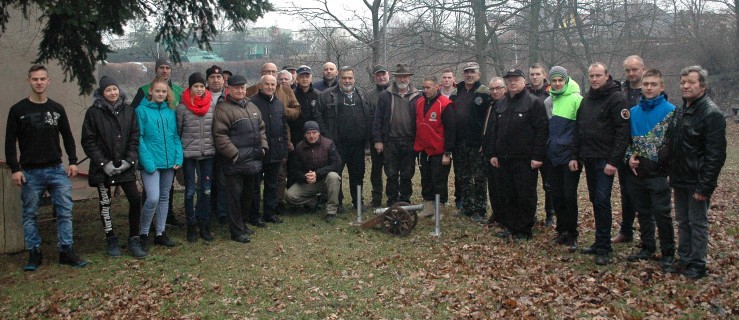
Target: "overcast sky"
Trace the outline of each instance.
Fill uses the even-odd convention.
[[[262,18],[258,19],[255,23],[255,27],[268,27],[275,26],[294,30],[298,30],[302,28],[310,27],[310,25],[305,25],[305,22],[301,19],[296,17],[278,13],[279,12],[269,12]],[[368,11],[368,10],[361,0],[327,0],[329,6],[336,9],[331,12],[341,17],[345,10],[346,9]],[[298,0],[294,2],[300,6],[307,7],[316,7],[316,0]],[[272,1],[272,3],[275,7],[277,9],[289,6],[292,1]]]

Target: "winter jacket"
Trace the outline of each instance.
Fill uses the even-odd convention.
[[[325,79],[321,79],[315,80],[312,84],[313,88],[321,92],[325,91],[327,89],[337,86],[339,78],[337,77],[330,83],[326,83]]]
[[[555,166],[568,164],[572,156],[571,151],[576,125],[577,113],[583,98],[580,94],[580,87],[572,78],[568,77],[562,91],[550,90],[550,96],[544,102],[549,120],[549,133],[547,141],[546,157],[551,164]]]
[[[543,101],[547,98],[549,97],[550,93],[551,87],[547,79],[544,79],[544,81],[543,86],[539,89],[534,89],[532,85],[530,83],[526,85],[526,90],[527,90],[534,95],[539,99]]]
[[[449,99],[437,92],[437,95],[429,99],[422,95],[416,102],[416,135],[414,145],[414,152],[423,152],[430,156],[435,156],[440,155],[446,152],[453,152],[456,138],[455,133],[456,128],[455,115],[453,105]]]
[[[86,156],[90,158],[88,177],[88,182],[90,186],[96,187],[101,183],[113,185],[136,180],[135,169],[139,161],[139,128],[135,110],[125,103],[125,96],[121,95],[113,107],[101,96],[96,91],[94,104],[87,109],[82,127],[81,144]],[[112,160],[115,166],[120,166],[123,160],[132,165],[129,169],[111,177],[103,171],[103,167]]]
[[[181,142],[179,136],[177,135],[176,114],[174,110],[169,108],[168,102],[156,103],[143,97],[140,107],[136,108],[136,113],[140,131],[139,148],[139,166],[148,173],[152,173],[156,170],[161,169],[168,169],[172,168],[176,165],[181,166],[183,162],[183,151]]]
[[[141,105],[141,101],[148,96],[149,91],[150,83],[142,86],[138,89],[136,94],[130,105],[131,107],[136,108]],[[169,86],[173,93],[174,99],[175,99],[174,103],[177,104],[180,102],[182,93],[184,89],[176,84],[175,84],[170,80],[168,80]]]
[[[628,143],[630,134],[629,109],[626,99],[620,89],[620,84],[609,77],[605,85],[597,90],[591,89],[583,98],[576,117],[576,128],[572,145],[571,160],[586,159],[606,159],[607,163],[615,167],[621,162]]]
[[[415,110],[414,106],[415,100],[422,94],[416,88],[410,85],[406,94],[402,96],[397,92],[397,87],[394,82],[389,88],[380,93],[377,104],[373,121],[372,132],[372,143],[384,142],[386,143],[391,139],[390,135],[394,109],[397,107],[407,107],[411,113],[410,116],[410,123],[413,131],[410,136],[405,138],[414,139],[415,135]]]
[[[336,147],[331,139],[324,137],[320,137],[316,143],[310,144],[304,139],[296,145],[294,153],[291,157],[290,174],[296,181],[307,183],[304,175],[310,171],[316,172],[316,181],[321,181],[331,172],[339,173],[341,169],[341,159]]]
[[[727,144],[726,137],[726,121],[724,115],[714,102],[706,94],[688,106],[685,100],[682,107],[678,112],[668,130],[669,168],[670,184],[674,187],[689,188],[704,196],[711,196],[717,185],[718,178],[725,161]]]
[[[504,159],[518,159],[544,161],[545,155],[545,149],[548,133],[546,112],[542,101],[528,91],[524,90],[516,95],[511,96],[509,92],[495,104],[494,116],[490,138],[487,142],[489,146],[484,150],[491,150],[491,154],[485,156],[487,160],[493,157]]]
[[[300,105],[301,110],[300,115],[297,119],[292,121],[288,120],[288,124],[291,132],[291,142],[296,146],[303,138],[303,127],[306,121],[316,120],[315,115],[318,105],[318,100],[319,92],[312,87],[311,85],[306,93],[299,87],[294,90],[296,98]]]
[[[250,100],[259,108],[265,127],[265,132],[267,139],[269,148],[266,153],[263,159],[263,163],[271,163],[280,162],[287,157],[288,151],[288,127],[285,115],[285,109],[282,102],[275,95],[267,96],[260,92]]]
[[[641,88],[633,90],[636,93],[630,96],[631,91],[630,85],[628,81],[625,81],[625,82],[621,84],[621,90],[624,95],[625,96],[629,106],[632,107],[638,104],[642,96],[642,90]]]
[[[246,174],[258,174],[262,168],[262,159],[268,149],[268,144],[265,129],[265,125],[259,108],[247,99],[236,101],[228,97],[217,105],[214,113],[213,132],[217,153],[223,157],[224,162],[219,165],[227,175]]]
[[[492,99],[488,88],[477,81],[469,91],[466,87],[464,82],[458,82],[456,92],[451,95],[450,99],[454,104],[457,125],[456,132],[456,147],[465,146],[473,148],[478,148],[481,146],[487,109]]]
[[[674,115],[675,106],[668,102],[664,94],[653,99],[645,100],[643,96],[638,104],[630,109],[631,139],[624,156],[624,162],[628,165],[629,158],[635,154],[640,163],[636,169],[637,173],[637,178],[649,178],[657,176],[666,176],[666,168],[661,165],[660,154],[665,142],[666,135],[665,133]]]
[[[341,113],[337,107],[341,102],[340,100],[343,94],[340,90],[339,86],[335,86],[324,91],[319,94],[318,107],[315,113],[315,117],[321,131],[321,135],[330,139],[337,145],[341,145],[347,141],[341,139],[339,126],[347,130],[346,125],[351,122],[341,118]],[[371,121],[372,117],[371,105],[365,90],[357,87],[353,93],[352,92],[354,101],[361,101],[363,116],[365,120],[365,124],[363,132],[354,132],[353,140],[360,140],[357,138],[364,138],[363,144],[370,140],[372,125]],[[349,140],[350,137],[343,137]],[[355,128],[350,129],[355,131]]]
[[[285,110],[285,116],[288,121],[292,121],[298,119],[301,111],[301,107],[292,89],[288,86],[282,86],[278,84],[277,88],[274,94],[282,103]],[[258,94],[259,90],[259,84],[247,87],[247,97],[250,98]],[[302,127],[301,130],[302,133]]]
[[[206,114],[202,116],[198,116],[188,109],[185,103],[180,103],[176,109],[177,123],[177,132],[180,137],[185,159],[201,159],[210,158],[215,155],[215,148],[212,131],[214,107],[210,107]]]
[[[388,85],[381,86],[379,85],[375,85],[372,89],[367,91],[367,97],[369,101],[371,106],[370,108],[373,121],[374,121],[374,118],[379,98],[380,93],[388,88]]]

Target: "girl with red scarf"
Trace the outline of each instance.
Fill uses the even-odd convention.
[[[181,139],[184,155],[183,167],[185,182],[185,200],[184,204],[187,222],[187,241],[196,242],[199,236],[208,241],[212,241],[213,237],[210,231],[210,198],[215,150],[212,133],[213,109],[211,105],[211,92],[205,88],[206,80],[202,73],[196,72],[189,76],[189,87],[183,92],[181,102],[176,109],[178,133]],[[197,202],[195,205],[195,196],[197,192]]]

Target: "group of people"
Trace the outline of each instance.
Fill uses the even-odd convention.
[[[463,79],[457,84],[452,68],[422,78],[418,88],[410,83],[413,73],[407,64],[398,64],[393,71],[379,64],[372,69],[374,86],[368,91],[355,85],[355,69],[324,63],[321,79],[314,81],[310,66],[286,66],[279,72],[275,63],[264,63],[258,84],[248,86],[244,75],[232,75],[216,65],[190,75],[185,90],[171,82],[171,63],[164,58],[156,61],[157,78],[140,88],[130,105],[115,79],[103,76],[83,123],[81,143],[90,160],[89,185],[97,188],[109,256],[122,255],[110,218],[111,186],[120,186],[129,201],[129,252],[138,259],[147,256],[150,228],[155,216],[153,244],[175,246],[165,231],[175,170],[184,170],[187,241],[214,240],[210,229],[211,211],[228,223],[232,241],[247,243],[254,232],[246,224],[264,228],[267,222],[279,223],[287,205],[314,210],[325,202],[325,220],[330,223],[344,210],[341,173],[347,167],[353,207],[366,205],[355,190],[364,184],[366,147],[370,149],[372,207],[385,205],[411,201],[416,165],[421,173],[422,216],[431,216],[436,194],[443,206],[449,201],[448,178],[453,162],[456,205],[460,213],[477,222],[499,227],[498,237],[518,241],[531,239],[536,221],[538,172],[542,177],[547,225],[557,224],[555,243],[567,246],[572,253],[578,249],[578,186],[583,168],[596,222],[595,242],[580,252],[595,255],[596,265],[608,264],[612,243],[632,241],[634,216],[640,222],[641,250],[627,258],[632,261],[656,258],[655,224],[659,232],[662,268],[666,272],[678,271],[691,278],[705,277],[709,200],[726,157],[725,121],[722,113],[706,94],[708,72],[696,65],[682,69],[679,81],[684,105],[676,107],[666,99],[662,72],[645,68],[642,58],[632,55],[623,62],[628,81],[622,85],[611,77],[605,64],[597,62],[588,67],[589,90],[585,93],[562,66],[531,65],[528,74],[514,68],[482,85],[479,66],[475,61],[462,64]],[[28,73],[33,95],[12,107],[8,120],[6,153],[15,183],[23,188],[23,221],[29,260],[24,270],[36,270],[41,263],[40,240],[35,221],[40,195],[48,189],[58,214],[60,262],[79,267],[87,264],[72,251],[71,198],[67,177],[77,174],[75,145],[63,107],[44,95],[50,79],[44,66],[33,66]],[[621,183],[623,216],[622,231],[611,240],[611,190],[616,172]],[[678,224],[677,261],[671,211],[671,187],[674,191],[675,219]],[[61,163],[60,133],[70,162],[66,173]],[[145,201],[138,192],[136,169],[143,184]],[[20,150],[20,161],[16,156],[16,141]]]

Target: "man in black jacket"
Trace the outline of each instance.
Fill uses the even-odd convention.
[[[288,155],[288,127],[283,102],[279,100],[275,94],[277,87],[277,79],[271,75],[265,75],[260,78],[259,92],[250,99],[259,109],[265,122],[265,129],[269,148],[262,160],[262,172],[257,174],[255,191],[249,221],[253,225],[259,227],[266,227],[265,222],[282,223],[282,219],[276,216],[278,179],[281,163]],[[263,216],[259,216],[260,184],[264,181],[263,208]]]
[[[580,251],[584,254],[596,254],[595,262],[599,265],[608,265],[611,250],[611,229],[612,219],[611,194],[614,176],[617,170],[617,165],[623,158],[630,136],[629,107],[625,97],[620,91],[620,84],[612,79],[603,63],[597,62],[590,65],[588,71],[591,87],[588,93],[584,96],[577,114],[575,134],[573,140],[572,158],[569,163],[570,169],[574,171],[579,170],[581,163],[585,169],[590,201],[593,205],[596,225],[595,243],[591,246]]]
[[[410,202],[410,198],[413,191],[412,186],[412,178],[415,172],[415,154],[413,148],[413,144],[415,137],[415,111],[414,106],[415,100],[421,93],[409,83],[412,74],[407,64],[398,64],[393,73],[395,80],[387,90],[381,92],[379,97],[373,125],[372,138],[376,151],[384,156],[384,168],[387,179],[386,187],[387,205],[391,206],[398,202]]]
[[[548,121],[543,102],[525,89],[525,75],[521,70],[511,69],[506,74],[507,91],[504,97],[495,104],[492,117],[493,121],[490,138],[484,142],[491,145],[486,149],[491,151],[487,158],[492,166],[501,170],[497,189],[503,193],[499,198],[502,202],[499,207],[502,211],[502,220],[505,230],[498,234],[500,238],[507,238],[512,235],[516,240],[527,240],[531,238],[534,224],[537,204],[537,169],[541,167],[544,161],[546,141],[548,136]]]
[[[302,65],[297,68],[297,72],[294,93],[297,100],[300,105],[300,116],[296,119],[288,122],[290,129],[290,139],[294,147],[303,139],[303,127],[306,122],[311,120],[315,121],[315,115],[318,105],[319,91],[314,89],[312,85],[312,69],[306,65]],[[294,182],[290,174],[291,168],[289,167],[292,163],[291,158],[294,152],[290,151],[288,155],[287,168],[287,187],[291,186]]]
[[[364,149],[369,141],[370,135],[372,114],[366,91],[355,86],[355,71],[349,67],[342,67],[339,72],[339,84],[320,93],[319,97],[316,118],[323,136],[333,140],[342,160],[342,164],[337,173],[342,174],[344,166],[348,169],[350,190],[352,202],[355,207],[360,199],[356,199],[356,188],[363,185],[363,180],[365,168]],[[339,190],[338,207],[339,212],[343,212],[343,194]]]
[[[708,212],[710,198],[717,185],[717,180],[726,158],[726,123],[723,113],[706,94],[708,72],[700,66],[690,66],[681,71],[680,86],[684,103],[678,110],[676,121],[668,128],[669,171],[670,183],[674,190],[675,219],[678,224],[678,243],[679,269],[687,268],[683,274],[689,278],[697,279],[706,276],[706,262],[708,239]]]
[[[374,147],[370,146],[371,164],[370,180],[372,187],[371,195],[372,194],[371,205],[376,208],[382,206],[383,188],[382,182],[384,157],[382,153],[378,153]],[[367,92],[368,98],[371,105],[370,109],[372,113],[372,124],[374,121],[375,113],[379,98],[380,93],[386,90],[389,85],[389,73],[387,69],[384,65],[377,65],[372,68],[374,87]]]
[[[292,161],[290,174],[295,182],[286,192],[285,199],[287,203],[295,205],[307,205],[313,207],[317,205],[318,200],[316,196],[319,193],[326,194],[328,200],[327,205],[327,213],[325,218],[328,223],[334,223],[337,211],[338,195],[341,184],[341,178],[338,173],[341,163],[341,158],[332,140],[321,136],[318,124],[314,121],[307,121],[304,125],[304,139],[295,146],[294,155],[291,160]]]

